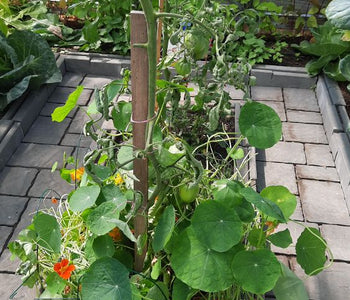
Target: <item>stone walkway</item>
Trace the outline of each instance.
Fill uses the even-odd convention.
[[[327,138],[315,93],[311,89],[281,88],[259,86],[252,88],[252,96],[254,100],[260,101],[274,108],[280,116],[283,123],[283,139],[274,147],[265,151],[257,150],[258,191],[268,185],[284,185],[299,198],[297,210],[293,216],[295,220],[302,221],[320,229],[334,254],[335,261],[332,267],[315,277],[305,279],[310,298],[314,300],[340,300],[349,299],[350,285],[350,249],[348,241],[350,240],[350,219],[348,210]],[[21,283],[20,277],[14,274],[18,263],[9,261],[10,254],[6,247],[9,241],[16,238],[19,232],[29,224],[32,213],[36,211],[41,194],[46,188],[50,188],[66,194],[73,188],[60,179],[58,171],[51,172],[52,164],[56,161],[61,162],[64,153],[70,155],[79,150],[80,158],[85,152],[91,141],[85,138],[79,139],[83,124],[86,120],[83,111],[91,100],[94,88],[99,87],[111,80],[111,77],[71,73],[67,72],[62,82],[51,95],[39,116],[25,136],[19,147],[0,174],[0,299],[7,299],[15,288]],[[61,105],[78,84],[85,86],[83,94],[79,101],[81,107],[70,114],[69,118],[60,124],[51,122],[50,115],[54,108]],[[295,262],[295,248],[291,247],[282,251],[274,249],[288,265],[304,278],[305,276]],[[14,299],[34,299],[33,292],[23,287]],[[289,226],[293,236],[299,235],[303,228],[293,224]],[[238,101],[242,94],[232,92],[231,97]],[[80,139],[80,148],[77,147]]]

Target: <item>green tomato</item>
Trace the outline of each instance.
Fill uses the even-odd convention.
[[[175,66],[176,72],[180,75],[184,77],[191,73],[191,64],[185,60],[181,60],[177,62],[176,62]]]
[[[186,34],[184,44],[185,46],[189,51],[191,55],[194,59],[199,60],[204,58],[208,52],[209,44],[209,39],[207,35],[202,31],[198,29],[194,29],[190,31],[190,32]]]
[[[185,183],[181,184],[178,188],[178,193],[180,198],[182,202],[186,203],[190,203],[194,201],[196,198],[199,192],[199,185],[195,183],[191,182],[193,183]]]

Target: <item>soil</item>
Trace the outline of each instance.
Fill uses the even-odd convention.
[[[304,67],[312,58],[311,56],[303,54],[296,50],[296,49],[291,46],[295,44],[299,45],[302,41],[312,39],[308,32],[303,35],[299,36],[293,36],[289,35],[283,36],[279,36],[276,40],[275,36],[268,35],[264,36],[264,38],[268,47],[271,46],[271,47],[275,44],[277,40],[283,42],[287,42],[288,46],[282,49],[281,53],[283,56],[282,62],[278,62],[271,59],[269,60],[265,60],[263,64],[276,65],[290,66],[297,67]]]

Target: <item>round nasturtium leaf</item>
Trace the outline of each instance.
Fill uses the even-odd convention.
[[[178,236],[176,242],[177,247],[174,247],[170,260],[171,266],[173,269],[177,278],[192,288],[210,292],[223,291],[232,285],[234,280],[231,268],[232,259],[236,252],[235,247],[226,252],[221,253],[210,249],[201,243],[196,237],[191,226],[190,226]]]
[[[235,278],[245,291],[251,292],[257,294],[263,294],[271,290],[275,285],[281,274],[281,269],[280,264],[274,254],[269,249],[260,249],[253,251],[242,251],[236,254],[232,263],[232,270]]]
[[[274,288],[273,287],[273,292],[275,296],[278,300],[289,300],[293,299],[300,300],[308,300],[310,299],[307,292],[305,287],[303,281],[296,276],[288,267],[281,263],[282,275],[278,280]]]
[[[55,217],[44,213],[40,213],[34,217],[33,223],[35,231],[38,236],[38,244],[46,249],[50,250],[56,253],[60,253],[61,241],[61,234],[60,227]]]
[[[90,186],[84,186],[79,188],[74,192],[69,200],[70,208],[73,212],[79,212],[83,211],[88,208],[92,207],[95,203],[100,193],[100,187],[96,185],[92,185]]]
[[[95,234],[99,235],[103,235],[107,233],[116,227],[116,221],[119,220],[119,212],[117,206],[114,202],[105,202],[100,205],[92,211],[89,215],[87,219],[87,225],[90,230]]]
[[[244,187],[241,182],[224,179],[223,180],[219,180],[214,182],[213,185],[213,192],[214,200],[218,201],[227,206],[233,208],[237,207],[236,206],[241,204],[243,200],[243,195],[242,197],[239,193],[240,189],[244,188]]]
[[[326,261],[326,243],[321,236],[319,231],[315,228],[305,228],[301,235],[300,235],[296,244],[296,249],[297,261],[304,270],[306,274],[311,275],[315,275],[321,271]]]
[[[125,266],[115,259],[109,257],[105,257],[95,261],[84,275],[82,281],[82,299],[85,300],[132,300],[131,286],[129,279],[129,273]]]
[[[227,251],[239,242],[242,236],[242,223],[236,212],[234,210],[227,207],[216,201],[211,201],[209,200],[198,205],[192,218],[192,224],[193,230],[197,238],[208,248],[219,252],[223,252]]]
[[[281,137],[282,133],[282,124],[280,119],[276,112],[273,109],[266,105],[258,102],[247,102],[241,109],[239,120],[239,127],[241,132],[244,136],[248,138],[249,143],[253,146],[257,148],[264,149],[271,147],[279,141]]]
[[[296,196],[289,191],[286,187],[282,186],[271,186],[264,188],[260,193],[261,196],[270,200],[279,206],[286,220],[288,220],[290,217],[294,212],[296,208],[297,203]]]
[[[112,257],[115,251],[115,248],[113,240],[109,235],[103,235],[95,238],[92,245],[93,251],[94,249],[95,256],[99,258],[104,257]]]

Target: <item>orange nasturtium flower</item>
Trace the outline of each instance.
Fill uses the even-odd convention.
[[[114,179],[114,184],[117,185],[122,185],[120,184],[124,183],[124,179],[123,178],[120,174],[121,173],[117,173]]]
[[[69,263],[68,259],[62,259],[62,260],[54,265],[54,271],[62,278],[66,280],[70,279],[71,273],[75,270],[75,266],[72,264],[69,265]]]
[[[54,197],[53,198],[52,196],[51,201],[53,204],[58,204],[58,200]]]
[[[70,174],[72,181],[80,181],[83,175],[85,170],[84,167],[82,167],[78,169],[73,169]]]
[[[118,242],[122,240],[122,235],[118,227],[116,227],[108,233],[112,238],[115,242]]]

